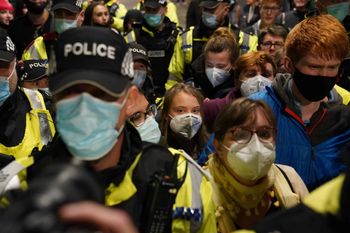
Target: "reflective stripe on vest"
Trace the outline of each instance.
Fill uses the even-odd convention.
[[[131,198],[137,191],[137,190],[132,180],[132,178],[133,172],[137,165],[141,157],[141,152],[136,158],[130,167],[126,172],[122,181],[118,186],[114,185],[114,183],[111,183],[105,192],[106,193],[105,204],[108,206],[113,206],[118,204]]]
[[[250,37],[249,39],[249,34],[245,33],[243,33],[243,37],[242,44],[240,46],[241,50],[241,54],[243,54],[247,53],[250,49],[249,43]]]
[[[188,170],[185,181],[179,190],[174,206],[173,217],[173,232],[179,231],[179,229],[189,229],[189,232],[197,232],[201,227],[203,223],[204,215],[203,206],[203,202],[201,196],[201,188],[205,173],[193,159],[187,154],[182,150],[177,150],[172,148],[168,148],[172,154],[181,154],[178,163],[178,177],[182,177],[185,173],[185,169],[189,169]]]
[[[124,37],[127,43],[131,43],[136,41],[136,39],[135,32],[133,31],[131,31]]]
[[[15,157],[16,161],[22,165],[22,166],[27,167],[33,163],[33,157],[30,156],[34,148],[36,148],[40,151],[54,136],[55,132],[53,121],[49,112],[46,108],[42,95],[37,91],[21,88],[20,90],[25,94],[29,102],[32,109],[28,112],[27,112],[25,117],[26,121],[25,123],[26,125],[23,135],[24,135],[22,141],[18,145],[11,147],[7,147],[0,143],[0,152],[6,155],[10,155]]]
[[[194,27],[190,27],[188,31],[185,32],[181,35],[182,39],[182,50],[184,54],[184,60],[185,64],[189,64],[192,62],[193,46],[193,31]]]
[[[2,195],[5,191],[8,185],[13,178],[21,171],[25,168],[25,167],[18,163],[18,162],[14,160],[10,162],[10,163],[0,170],[0,195]],[[18,180],[18,186],[19,184],[19,178]]]
[[[37,37],[31,45],[25,49],[22,55],[22,60],[30,60],[37,59],[35,60],[42,59],[46,59],[48,58],[44,41],[44,39],[41,35],[40,37]]]
[[[190,161],[188,164],[188,168],[190,172],[192,187],[192,204],[191,209],[194,210],[198,210],[201,212],[197,213],[201,215],[201,216],[198,222],[193,218],[191,219],[190,232],[194,232],[193,233],[197,232],[200,228],[202,224],[203,218],[203,206],[200,192],[200,188],[203,177],[203,175]]]
[[[41,141],[43,145],[47,145],[52,139],[53,134],[52,133],[50,127],[49,118],[48,120],[47,114],[39,112],[38,111],[39,125],[40,129]],[[43,99],[40,99],[41,95],[38,95],[37,91],[32,90],[24,88],[23,89],[29,100],[32,109],[46,109]]]

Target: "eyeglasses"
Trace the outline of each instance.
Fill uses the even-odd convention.
[[[275,130],[274,128],[265,127],[261,127],[256,130],[252,130],[244,128],[237,128],[230,131],[229,131],[231,134],[234,141],[240,144],[245,144],[249,143],[253,135],[253,134],[257,134],[258,137],[261,142],[274,142]]]
[[[145,122],[148,117],[152,116],[156,116],[157,112],[157,109],[155,104],[152,104],[148,106],[145,112],[141,112],[141,111],[134,113],[131,117],[130,115],[129,119],[136,127],[141,126]]]
[[[284,45],[284,43],[283,42],[279,42],[265,41],[267,42],[262,42],[262,46],[266,47],[267,48],[271,48],[273,46],[278,49],[283,47]]]
[[[275,6],[275,7],[264,6],[261,8],[262,10],[267,12],[268,11],[276,12],[280,10],[280,7]]]

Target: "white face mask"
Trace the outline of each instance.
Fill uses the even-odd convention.
[[[247,97],[252,94],[260,91],[265,90],[266,85],[267,86],[270,86],[272,83],[273,82],[269,79],[265,77],[260,75],[257,75],[244,81],[243,82],[241,85],[240,89],[242,96]]]
[[[172,118],[170,122],[170,126],[171,130],[175,132],[180,134],[189,139],[193,138],[193,136],[195,136],[199,130],[202,124],[202,120],[201,116],[189,113],[187,114],[178,115],[174,117],[170,116]]]
[[[218,86],[226,81],[230,76],[230,72],[224,69],[220,69],[213,67],[215,68],[206,68],[205,71],[206,75],[213,86],[214,87]]]
[[[153,143],[157,143],[160,141],[161,133],[158,124],[155,119],[153,115],[152,117],[148,117],[142,125],[135,128],[138,130],[142,141],[150,142]]]
[[[227,157],[228,165],[238,176],[247,180],[255,181],[263,177],[267,174],[275,160],[275,148],[273,143],[261,143],[256,134],[253,134],[251,141],[247,144],[239,144],[234,142],[229,148],[223,145],[228,151]]]

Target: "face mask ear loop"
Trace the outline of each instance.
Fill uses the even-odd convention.
[[[7,79],[8,82],[14,73],[16,67],[16,63],[15,63],[11,72]]]

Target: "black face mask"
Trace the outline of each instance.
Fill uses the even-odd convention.
[[[300,93],[308,100],[314,102],[322,100],[322,99],[328,95],[334,86],[336,82],[338,76],[333,77],[321,76],[317,76],[305,74],[296,69],[296,67],[293,76],[293,80],[297,87]]]
[[[43,3],[39,4],[34,3],[28,0],[26,0],[25,3],[27,8],[30,13],[35,14],[42,14],[44,10],[48,4],[48,1]]]

